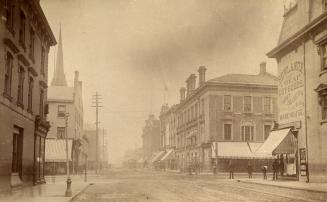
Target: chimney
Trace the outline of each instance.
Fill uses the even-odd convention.
[[[185,94],[186,90],[185,87],[182,87],[180,90],[180,102],[183,102],[185,99]]]
[[[195,90],[196,78],[195,74],[191,74],[186,81],[187,87],[187,96],[192,95],[190,94],[194,91],[192,90]]]
[[[198,70],[199,74],[199,86],[200,86],[204,85],[205,81],[205,77],[206,67],[204,66],[200,66]]]
[[[260,63],[260,71],[259,75],[263,75],[266,74],[266,62],[264,61]]]
[[[74,78],[74,87],[77,87],[78,86],[79,76],[79,72],[77,71],[73,72],[75,73]]]

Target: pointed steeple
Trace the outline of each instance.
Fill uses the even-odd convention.
[[[61,29],[61,25],[60,28],[59,37],[57,53],[56,65],[54,73],[52,82],[51,83],[52,86],[67,86],[67,84],[65,75],[64,71],[63,54],[62,42]]]

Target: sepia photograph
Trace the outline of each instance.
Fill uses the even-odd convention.
[[[327,0],[0,0],[0,202],[327,202]]]

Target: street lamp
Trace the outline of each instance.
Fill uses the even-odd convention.
[[[66,159],[67,181],[66,180],[67,185],[65,195],[66,197],[70,197],[72,196],[71,185],[72,182],[70,178],[69,166],[68,149],[68,131],[67,133],[68,125],[68,121],[69,113],[66,113],[65,116],[65,133],[66,149]]]

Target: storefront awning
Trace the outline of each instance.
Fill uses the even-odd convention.
[[[273,155],[278,154],[291,154],[295,152],[296,146],[296,141],[295,137],[290,128],[286,128],[288,129],[284,129],[272,131],[267,139],[263,144],[256,152],[258,154],[269,154]]]
[[[254,152],[252,152],[262,144],[263,143],[258,143],[238,142],[213,142],[212,151],[212,158],[218,158],[239,159],[261,159],[272,158],[272,156],[270,155],[258,155]]]
[[[66,162],[66,140],[64,139],[46,139],[45,146],[45,162]],[[71,161],[72,147],[72,140],[68,140],[68,160]]]
[[[171,149],[167,150],[166,152],[160,160],[161,161],[167,160],[171,158],[173,153],[173,150]]]
[[[156,154],[155,155],[151,160],[152,164],[153,163],[160,160],[161,158],[165,153],[165,151],[161,151]]]

